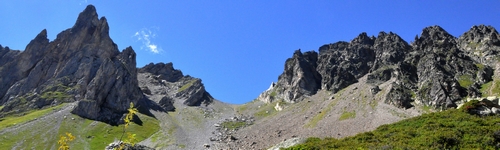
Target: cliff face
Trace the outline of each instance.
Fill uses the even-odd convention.
[[[413,104],[421,104],[441,108],[456,107],[460,100],[466,96],[473,97],[481,96],[479,88],[483,84],[492,80],[493,71],[492,67],[498,63],[497,55],[500,49],[500,37],[494,27],[481,25],[472,28],[457,39],[438,26],[425,27],[420,36],[410,45],[400,37],[393,33],[380,32],[377,37],[370,37],[363,33],[349,42],[340,42],[324,45],[319,48],[319,54],[313,55],[317,52],[308,52],[308,57],[301,56],[300,51],[296,51],[292,57],[285,62],[285,70],[279,78],[277,83],[259,96],[260,100],[267,102],[278,100],[283,100],[287,102],[296,102],[302,100],[302,96],[310,96],[319,90],[324,90],[336,92],[356,82],[362,77],[367,76],[366,83],[374,87],[386,82],[392,82],[384,102],[405,108],[413,107]]]
[[[279,77],[279,81],[275,84],[273,83],[268,91],[259,96],[262,101],[270,102],[278,100],[283,101],[292,102],[300,101],[304,96],[311,95],[315,94],[319,88],[321,83],[321,78],[320,74],[316,71],[317,65],[318,54],[312,51],[303,53],[299,50],[296,50],[292,58],[287,59],[285,65],[285,71]]]
[[[112,123],[117,123],[132,102],[142,110],[153,109],[157,110],[170,111],[175,109],[173,104],[176,99],[183,100],[183,104],[189,106],[198,106],[202,104],[210,104],[214,99],[206,91],[200,79],[182,75],[182,71],[174,69],[172,63],[164,64],[150,64],[140,69],[136,69],[136,54],[132,48],[128,47],[120,52],[115,44],[109,36],[109,28],[106,18],[102,17],[99,19],[95,7],[89,4],[84,11],[80,13],[73,27],[59,33],[54,41],[48,41],[47,36],[47,31],[43,30],[27,45],[24,51],[11,50],[7,47],[0,46],[0,105],[4,106],[0,111],[0,117],[10,114],[22,113],[27,111],[65,102],[78,102],[71,112],[82,117]],[[139,83],[138,74],[142,78],[148,76],[149,80],[140,80],[145,83]],[[147,88],[158,88],[163,92],[152,91]],[[149,86],[159,84],[163,86]]]
[[[79,16],[74,26],[58,34],[56,39],[50,42],[47,38],[47,31],[43,30],[27,45],[25,50],[16,55],[15,52],[8,52],[2,56],[2,60],[0,72],[0,104],[6,106],[1,110],[5,114],[12,112],[19,112],[64,102],[79,101],[77,105],[72,112],[83,117],[105,121],[110,121],[121,117],[121,113],[125,112],[131,102],[136,103],[143,97],[138,85],[136,63],[134,50],[130,47],[120,52],[109,36],[109,27],[105,17],[99,19],[94,6],[89,5]],[[9,61],[4,61],[3,57],[7,57]],[[7,50],[2,50],[2,54]]]

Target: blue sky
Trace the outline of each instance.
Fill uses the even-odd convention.
[[[53,40],[59,32],[73,26],[79,13],[89,4],[93,4],[97,9],[98,14],[107,18],[110,28],[110,36],[121,50],[131,45],[137,53],[137,66],[141,67],[151,62],[173,62],[176,69],[182,70],[186,74],[202,79],[207,89],[215,98],[225,102],[239,104],[251,101],[269,87],[270,83],[277,80],[279,75],[283,72],[285,60],[292,56],[294,50],[299,49],[303,51],[317,50],[321,45],[341,41],[349,41],[362,32],[377,36],[380,31],[395,32],[410,43],[426,26],[439,25],[453,35],[458,36],[470,29],[474,25],[484,24],[500,28],[500,0],[472,1],[457,1],[453,0],[427,1],[368,1],[350,1],[319,0],[305,1],[291,0],[287,1],[279,0],[235,0],[129,1],[60,0],[32,1],[28,0],[0,1],[0,45],[21,50],[43,29],[48,29],[49,40]]]

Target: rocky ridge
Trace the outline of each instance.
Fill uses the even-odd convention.
[[[209,105],[214,99],[205,89],[204,85],[202,83],[201,79],[192,77],[188,75],[184,76],[182,71],[178,70],[174,68],[172,63],[159,63],[155,64],[151,63],[139,69],[138,72],[139,85],[143,93],[150,99],[154,101],[160,105],[164,110],[169,111],[174,111],[175,109],[173,103],[177,100],[182,101],[184,105],[191,106]]]
[[[496,60],[496,52],[499,48],[497,31],[491,26],[475,26],[457,39],[438,26],[427,27],[410,45],[397,35],[393,33],[380,32],[377,37],[361,34],[350,42],[339,42],[320,46],[319,52],[297,50],[285,64],[285,70],[276,83],[272,84],[268,90],[259,96],[260,101],[256,101],[240,106],[234,106],[217,101],[206,91],[200,79],[185,75],[170,63],[149,64],[139,69],[135,67],[135,54],[131,46],[120,52],[109,37],[107,23],[104,17],[98,19],[94,7],[90,5],[81,14],[73,27],[60,33],[54,41],[49,41],[46,37],[48,32],[44,30],[22,51],[11,50],[7,47],[0,47],[0,105],[4,106],[0,111],[0,116],[58,104],[64,102],[75,102],[63,109],[87,118],[110,122],[116,121],[128,107],[129,102],[135,102],[141,110],[155,110],[150,113],[160,121],[160,131],[139,144],[151,147],[169,149],[201,149],[205,148],[218,149],[264,149],[281,142],[287,145],[311,136],[340,138],[375,129],[380,125],[419,115],[421,110],[410,108],[416,105],[429,105],[438,108],[454,107],[460,104],[463,97],[478,97],[482,94],[478,87],[492,80],[493,71],[497,75],[500,67]],[[485,106],[474,110],[479,113],[498,112],[500,107],[484,102]],[[241,128],[231,129],[220,126],[225,122],[244,123]],[[58,125],[46,123],[56,132]],[[17,126],[33,133],[32,129],[25,126]],[[16,134],[20,131],[12,128],[8,131]],[[351,114],[346,119],[343,114]],[[282,102],[297,103],[293,105]],[[377,104],[382,101],[388,104]],[[46,118],[57,119],[51,116]]]
[[[43,30],[27,45],[24,51],[11,50],[7,47],[0,46],[0,103],[3,107],[0,111],[0,117],[11,114],[16,114],[59,104],[65,102],[74,102],[78,103],[71,112],[85,118],[116,124],[132,102],[143,108],[139,110],[160,109],[156,106],[161,106],[162,110],[166,111],[175,109],[170,98],[178,98],[185,99],[184,104],[190,106],[196,106],[202,103],[209,104],[213,99],[205,90],[203,85],[199,79],[184,75],[178,70],[173,69],[172,64],[150,64],[140,69],[136,69],[136,54],[132,48],[128,47],[120,52],[117,46],[109,36],[109,26],[105,17],[99,18],[94,6],[89,5],[80,13],[76,22],[72,27],[59,33],[54,41],[47,40],[47,30]],[[177,88],[185,87],[181,90],[167,89],[173,91],[164,98],[153,101],[149,99],[147,87],[139,86],[138,74],[148,73],[156,77],[158,81],[165,81],[166,85],[175,84]]]
[[[415,41],[409,44],[396,34],[391,32],[380,32],[377,37],[369,37],[366,33],[362,33],[351,41],[347,42],[342,41],[324,45],[319,48],[319,54],[313,51],[303,53],[299,50],[295,51],[292,57],[285,62],[285,69],[279,77],[277,82],[259,96],[260,100],[266,102],[280,101],[295,103],[315,94],[319,90],[325,90],[335,92],[355,83],[362,77],[367,76],[366,82],[373,87],[375,95],[379,85],[391,79],[395,79],[390,89],[385,102],[401,108],[409,108],[415,105],[425,105],[441,109],[455,107],[462,102],[463,97],[481,97],[480,86],[488,82],[492,81],[493,69],[498,62],[497,54],[500,49],[499,34],[493,27],[480,25],[473,27],[458,38],[454,37],[439,26],[432,26],[424,28],[420,36],[415,37]]]

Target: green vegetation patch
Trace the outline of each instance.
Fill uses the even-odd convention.
[[[110,143],[116,140],[119,140],[123,132],[123,125],[116,126],[112,126],[108,124],[97,121],[90,120],[71,114],[65,118],[62,122],[55,122],[48,124],[45,122],[35,122],[30,128],[20,128],[13,132],[7,132],[0,136],[0,147],[10,149],[16,146],[16,149],[52,149],[58,146],[57,141],[62,134],[63,136],[66,132],[71,133],[77,138],[69,144],[71,149],[103,149]],[[127,132],[135,134],[138,141],[144,140],[160,130],[159,121],[146,115],[138,114],[138,115],[142,122],[142,125],[140,125],[133,123],[127,128]],[[127,134],[125,134],[123,138],[127,138]]]
[[[71,97],[65,93],[57,91],[50,91],[48,92],[44,92],[41,96],[41,98],[48,99],[56,99],[60,100]]]
[[[224,128],[231,129],[229,130],[238,129],[246,126],[246,122],[242,121],[226,121],[222,123],[221,122],[221,126]]]
[[[179,87],[178,92],[181,92],[187,89],[193,85],[197,80],[198,79],[194,79],[190,81],[188,81],[190,82],[184,85],[180,88]]]
[[[62,134],[66,132],[70,132],[74,135],[81,138],[79,142],[75,142],[71,145],[72,149],[85,149],[86,147],[90,147],[90,149],[103,149],[110,143],[116,140],[119,140],[122,135],[124,125],[114,126],[100,122],[81,118],[75,115],[74,114],[73,118],[78,118],[78,121],[70,120],[69,119],[64,122],[59,130],[59,134]],[[141,141],[149,137],[155,133],[159,130],[159,121],[151,117],[144,115],[140,114],[138,115],[142,122],[142,126],[137,124],[133,123],[127,128],[127,132],[134,134],[136,134],[137,141]],[[124,137],[125,139],[127,135],[125,133]]]
[[[270,97],[273,98],[277,95],[277,93],[274,89],[270,94]]]
[[[316,127],[317,123],[323,119],[326,114],[330,112],[332,108],[336,105],[339,99],[336,99],[334,100],[328,104],[328,106],[320,111],[317,115],[312,118],[305,126],[306,127],[312,128]]]
[[[356,116],[356,112],[354,111],[352,112],[344,111],[339,118],[339,121],[345,120],[353,118],[357,117]]]
[[[186,145],[182,144],[179,144],[178,147],[182,149],[186,148]]]
[[[34,110],[30,112],[29,111],[26,115],[20,116],[9,116],[2,118],[0,118],[0,130],[4,130],[3,129],[17,124],[21,124],[35,119],[43,116],[59,109],[66,105],[67,104],[61,104],[56,106],[38,110]],[[2,106],[1,106],[2,108],[4,107]]]
[[[468,45],[468,47],[476,49],[480,44],[481,43],[473,42],[469,42]]]
[[[484,70],[485,68],[485,66],[484,65],[480,63],[477,63],[475,64],[476,66],[479,70]]]
[[[309,138],[306,142],[287,149],[291,150],[312,149],[310,150],[333,149],[496,149],[496,145],[500,143],[493,137],[495,132],[500,131],[500,127],[498,124],[500,117],[496,116],[481,116],[471,115],[461,110],[453,109],[440,112],[424,114],[420,116],[404,120],[391,124],[383,125],[371,132],[367,132],[341,139],[327,138],[323,139],[315,138]]]
[[[471,75],[465,74],[463,75],[461,75],[458,80],[458,81],[460,85],[461,86],[465,88],[467,88],[474,83],[474,81]]]
[[[237,112],[241,114],[242,113],[245,111],[247,111],[249,106],[247,105],[249,104],[244,104],[236,107]]]
[[[261,119],[269,116],[273,114],[275,114],[276,111],[274,107],[278,102],[272,102],[274,103],[269,103],[261,106],[257,111],[257,112],[254,113],[254,117],[256,117],[256,119]]]
[[[482,85],[480,91],[481,92],[483,97],[491,96],[495,95],[499,95],[500,93],[500,81],[498,80],[493,80],[495,81],[491,81]]]
[[[424,105],[423,104],[422,109],[425,113],[429,113],[433,111],[433,110],[432,106],[428,105]]]

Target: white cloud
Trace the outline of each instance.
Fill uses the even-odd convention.
[[[80,1],[79,4],[79,5],[86,4],[89,2],[86,0],[82,0],[84,1]]]
[[[136,40],[142,42],[142,44],[141,49],[145,49],[153,53],[157,54],[163,51],[161,47],[160,47],[156,44],[153,41],[156,36],[156,31],[160,29],[157,27],[154,27],[150,28],[144,28],[139,31],[135,32],[136,33],[132,36],[138,39]]]

